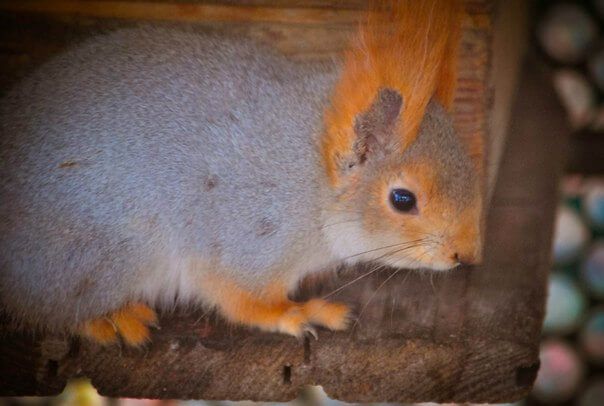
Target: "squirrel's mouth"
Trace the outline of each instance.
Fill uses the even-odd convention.
[[[400,258],[393,257],[388,259],[380,260],[382,262],[386,265],[396,268],[414,269],[421,271],[447,271],[457,269],[460,265],[458,262],[450,260],[446,261],[440,260],[430,259],[430,254],[426,255],[422,255],[423,258],[406,257]]]

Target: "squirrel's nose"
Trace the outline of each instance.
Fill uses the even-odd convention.
[[[465,254],[455,252],[452,257],[452,259],[460,265],[463,266],[468,266],[473,265],[476,263],[476,259],[475,255],[467,253]]]

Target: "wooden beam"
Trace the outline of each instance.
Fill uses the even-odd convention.
[[[498,170],[510,124],[511,109],[517,87],[522,60],[524,56],[528,41],[529,11],[530,1],[522,0],[499,0],[495,11],[492,50],[492,61],[489,79],[493,86],[492,103],[492,109],[488,124],[488,130],[490,142],[486,151],[488,164],[487,183],[490,187],[488,191],[489,199],[494,191],[494,187]]]
[[[21,13],[25,12],[92,17],[145,20],[156,20],[186,22],[228,22],[232,23],[257,22],[308,24],[347,24],[357,22],[362,14],[359,10],[341,9],[331,9],[304,7],[292,8],[261,6],[229,5],[177,2],[94,0],[83,1],[73,0],[22,0],[18,1],[10,0],[0,0],[0,11]]]

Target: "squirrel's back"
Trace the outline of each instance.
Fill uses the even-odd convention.
[[[250,282],[292,253],[288,246],[310,229],[317,197],[324,186],[317,170],[320,158],[316,147],[325,99],[335,77],[334,66],[295,64],[248,40],[182,30],[145,27],[119,31],[91,39],[47,62],[0,100],[0,299],[11,314],[30,321],[65,327],[99,314],[131,295],[162,295],[169,299],[196,289],[178,268],[186,268],[189,252],[217,262],[217,268],[244,269]]]

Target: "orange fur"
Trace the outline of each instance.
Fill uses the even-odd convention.
[[[327,302],[321,299],[316,299],[300,303],[291,301],[287,297],[287,291],[284,284],[274,283],[268,286],[260,292],[252,292],[242,288],[234,282],[227,279],[223,276],[216,275],[208,278],[204,281],[204,287],[210,291],[214,292],[212,300],[219,308],[221,312],[229,321],[250,326],[254,326],[266,331],[272,331],[284,333],[299,337],[308,331],[313,331],[311,324],[317,324],[335,330],[341,330],[347,328],[349,317],[349,310],[346,305]]]
[[[126,306],[119,310],[104,317],[85,322],[80,329],[80,333],[84,336],[103,345],[114,343],[120,335],[125,343],[132,346],[137,346],[143,344],[150,339],[149,326],[157,324],[157,316],[154,310],[143,304],[135,303]]]
[[[413,261],[417,264],[424,260],[453,268],[458,260],[465,263],[478,263],[481,258],[481,231],[478,216],[481,210],[481,200],[479,196],[468,205],[461,207],[458,201],[442,195],[439,189],[435,187],[437,174],[435,167],[428,162],[415,162],[401,166],[394,166],[384,169],[384,175],[378,181],[373,183],[364,191],[364,195],[370,202],[362,213],[363,225],[364,229],[375,235],[390,233],[394,230],[401,230],[402,235],[395,238],[410,241],[419,241],[428,236],[439,242],[431,245],[419,244],[410,246],[401,251],[399,255]],[[385,199],[394,184],[414,191],[421,215],[404,216],[392,209],[388,199]],[[397,255],[392,255],[390,259],[397,259]]]
[[[460,261],[466,263],[478,263],[482,262],[482,255],[481,232],[480,224],[472,220],[475,218],[475,210],[474,205],[469,207],[458,215],[460,225],[455,236],[455,249],[459,256]]]
[[[99,318],[84,323],[80,330],[80,334],[102,345],[111,344],[117,342],[117,333],[115,328],[109,319]]]
[[[460,34],[461,10],[456,0],[398,0],[376,0],[371,2],[373,10],[361,25],[358,35],[345,55],[343,72],[335,88],[325,115],[325,132],[322,142],[322,152],[329,178],[334,184],[338,183],[337,160],[351,152],[355,136],[353,130],[355,117],[366,110],[375,98],[380,87],[390,87],[396,89],[403,97],[403,111],[400,128],[402,148],[414,139],[429,101],[434,95],[445,107],[450,108],[453,100],[457,74],[457,54]]]
[[[350,310],[346,305],[338,303],[330,303],[320,299],[312,299],[302,305],[304,313],[310,322],[326,327],[332,330],[342,330],[347,327]]]

